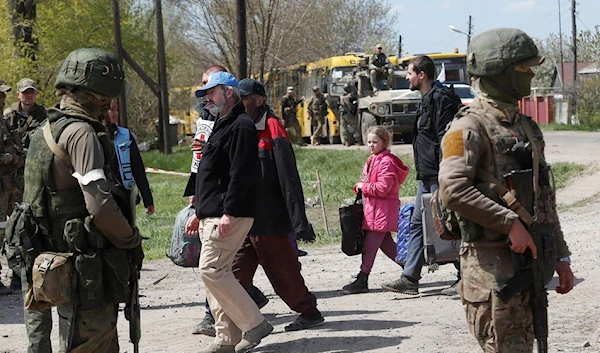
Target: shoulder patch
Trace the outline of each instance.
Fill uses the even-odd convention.
[[[459,130],[455,130],[447,133],[446,134],[443,139],[443,144],[442,148],[443,154],[443,160],[452,157],[460,157],[464,156],[464,152],[463,129]]]

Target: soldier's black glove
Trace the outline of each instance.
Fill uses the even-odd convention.
[[[134,248],[129,251],[130,261],[130,265],[135,266],[139,269],[141,269],[143,260],[145,256],[142,248],[141,243],[140,245],[135,248]]]
[[[309,223],[307,228],[297,233],[296,234],[296,238],[299,239],[309,242],[314,242],[316,239],[316,235],[312,226],[313,225]]]

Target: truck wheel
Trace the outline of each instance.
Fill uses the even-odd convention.
[[[377,125],[377,122],[375,117],[371,114],[367,112],[363,112],[361,115],[361,135],[363,142],[364,145],[367,145],[367,133],[370,127]]]

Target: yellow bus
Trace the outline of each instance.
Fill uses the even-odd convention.
[[[353,75],[357,68],[366,62],[364,54],[350,53],[345,55],[330,57],[313,62],[295,65],[275,70],[264,76],[264,81],[267,87],[271,104],[277,114],[281,117],[281,100],[289,86],[295,87],[296,99],[305,98],[297,111],[297,115],[304,140],[308,142],[313,132],[313,127],[308,112],[307,105],[310,98],[313,94],[312,87],[316,86],[320,87],[322,93],[326,94],[329,108],[326,123],[323,128],[321,142],[334,143],[340,143],[340,117],[339,112],[340,98],[344,93],[337,85],[332,85],[346,75]]]
[[[470,85],[470,80],[466,66],[466,54],[456,52],[454,53],[440,53],[422,54],[429,56],[433,61],[436,67],[436,78],[440,73],[443,67],[445,71],[445,83],[452,84],[452,83],[461,84],[466,84]],[[418,55],[411,56],[398,59],[398,64],[402,69],[407,69],[409,61]]]

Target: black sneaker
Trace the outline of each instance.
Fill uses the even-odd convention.
[[[305,251],[300,249],[298,249],[298,257],[302,257],[307,255],[309,254]]]
[[[383,289],[387,291],[391,291],[411,295],[419,295],[418,288],[419,285],[418,282],[413,282],[403,275],[402,274],[401,278],[390,283],[384,284],[382,286]]]
[[[284,329],[286,332],[303,330],[321,325],[324,321],[324,319],[320,313],[316,316],[312,317],[308,317],[301,314],[297,317],[295,321],[285,327]]]

